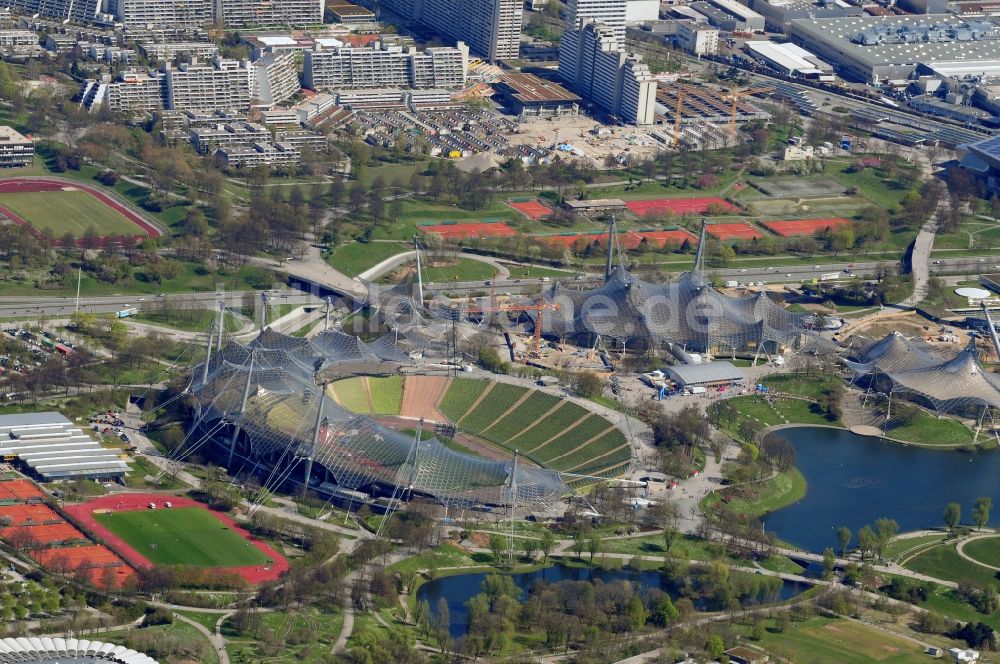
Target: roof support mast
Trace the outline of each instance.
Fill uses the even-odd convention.
[[[222,332],[224,329],[224,315],[225,303],[221,297],[218,302],[218,306],[217,329],[219,330],[216,343],[216,350],[221,352],[222,342]]]
[[[303,479],[303,484],[301,493],[304,497],[308,489],[311,477],[314,460],[317,450],[323,416],[323,408],[325,400],[326,387],[326,383],[321,383],[320,388],[319,401],[317,409],[317,413],[310,450],[306,460],[306,464]]]
[[[212,352],[212,348],[214,341],[214,336],[216,325],[215,321],[213,320],[210,325],[206,348],[206,356],[203,368],[201,384],[203,385],[207,384],[209,366]]]
[[[607,251],[606,260],[605,279],[609,279],[613,268],[614,247],[617,234],[616,217],[614,213],[612,213],[611,220],[609,225]]]
[[[414,253],[416,262],[417,280],[418,302],[423,303],[423,293],[422,274],[419,242],[418,241],[418,237],[414,234],[413,239]]]
[[[989,314],[989,309],[985,303],[981,303],[987,325],[998,359],[1000,359],[1000,338]]]
[[[245,413],[251,385],[255,359],[256,348],[252,348],[250,353],[249,366],[243,392],[240,409],[239,416],[235,423],[235,427],[230,439],[227,463],[227,469],[231,467],[237,440],[242,427],[241,426],[244,412]]]

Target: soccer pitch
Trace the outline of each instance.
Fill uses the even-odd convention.
[[[89,226],[93,226],[98,236],[103,237],[145,235],[145,231],[118,212],[87,192],[79,190],[62,191],[20,192],[0,194],[0,204],[22,218],[38,231],[49,230],[57,240],[68,231],[78,238],[82,238]]]
[[[119,537],[154,565],[189,565],[201,567],[239,567],[265,564],[269,559],[258,548],[235,532],[206,509],[187,507],[94,514],[95,520]]]

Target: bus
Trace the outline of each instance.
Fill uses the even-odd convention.
[[[134,316],[139,312],[135,307],[127,307],[115,313],[117,318],[123,318],[127,317]]]

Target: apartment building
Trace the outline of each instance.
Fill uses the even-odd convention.
[[[376,43],[373,48],[340,47],[329,50],[314,50],[305,52],[304,80],[306,87],[317,90],[384,88],[408,87],[413,88],[451,87],[464,85],[468,69],[469,49],[462,41],[454,47],[429,48],[422,52],[413,47],[390,46]]]
[[[248,147],[259,142],[267,142],[271,140],[271,134],[266,128],[258,124],[242,121],[221,123],[208,127],[197,127],[189,129],[189,139],[194,148],[201,154],[206,154],[217,148]]]
[[[258,0],[216,0],[215,19],[227,28],[283,26],[300,26],[323,25],[324,0],[269,0],[265,3]]]
[[[154,27],[167,25],[175,29],[200,29],[213,23],[213,7],[212,0],[110,0],[109,9],[119,21],[130,28]]]
[[[168,109],[183,110],[198,110],[231,109],[241,111],[249,111],[251,98],[249,64],[245,61],[228,60],[217,58],[210,64],[201,64],[196,62],[181,64],[175,68],[165,65],[163,69],[166,75],[166,94],[164,107]]]
[[[639,125],[652,124],[654,118],[656,82],[648,68],[638,56],[627,53],[612,29],[591,20],[585,20],[580,29],[565,31],[560,49],[559,74],[570,89],[599,107],[609,114],[620,117],[624,121]]]
[[[218,55],[218,47],[210,42],[147,42],[138,43],[138,49],[149,59],[155,61],[163,60],[172,61],[176,60],[178,56],[183,56],[205,60],[210,60]]]
[[[81,87],[81,105],[88,110],[94,110],[98,107],[104,106],[114,112],[131,117],[145,115],[163,109],[165,92],[165,77],[161,72],[132,70],[119,73],[116,78],[106,75],[99,79],[85,80]]]
[[[300,85],[295,54],[291,52],[285,52],[278,54],[266,53],[260,58],[250,64],[250,91],[253,107],[263,109],[269,109],[281,103],[290,98],[300,90]]]
[[[275,144],[259,142],[247,147],[219,148],[215,154],[223,166],[234,168],[252,168],[260,166],[282,164],[297,164],[301,159],[301,152],[292,145],[280,143]]]
[[[422,23],[432,30],[442,35],[467,44],[473,53],[491,62],[518,58],[520,34],[523,12],[523,0],[382,0],[381,5],[403,19]]]
[[[619,42],[624,40],[626,28],[625,28],[628,4],[626,0],[570,0],[567,4],[567,11],[565,19],[567,29],[579,29],[587,20],[604,25],[606,32],[610,32]]]
[[[33,140],[21,134],[9,126],[0,126],[0,167],[21,167],[31,165],[34,152],[34,144]]]
[[[37,14],[44,17],[83,23],[98,21],[108,23],[114,18],[108,13],[102,12],[103,4],[102,0],[10,0],[5,6],[22,14],[32,16]]]

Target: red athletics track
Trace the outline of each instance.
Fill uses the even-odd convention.
[[[162,236],[161,230],[112,197],[98,189],[84,184],[72,181],[43,178],[19,178],[0,180],[0,196],[4,193],[26,193],[60,191],[65,188],[71,188],[83,191],[98,199],[105,205],[115,210],[144,231],[147,235],[137,235],[133,237],[138,241],[143,241],[146,237],[155,238]],[[28,228],[37,236],[41,235],[40,230],[35,228],[28,222],[0,205],[0,211],[15,223]],[[101,241],[102,246],[106,246],[112,242],[114,237],[103,237]],[[59,240],[55,239],[53,244],[60,244]]]
[[[129,563],[138,568],[149,569],[154,565],[140,553],[97,521],[93,513],[98,510],[116,512],[147,510],[150,503],[161,505],[165,501],[171,502],[174,507],[194,507],[204,509],[258,549],[273,562],[270,566],[255,566],[214,568],[237,574],[251,584],[255,584],[278,579],[289,567],[288,561],[266,544],[255,539],[226,515],[209,510],[205,505],[185,497],[177,497],[160,494],[128,494],[110,495],[94,499],[85,503],[65,506],[65,511],[72,515],[91,535],[102,540]]]

